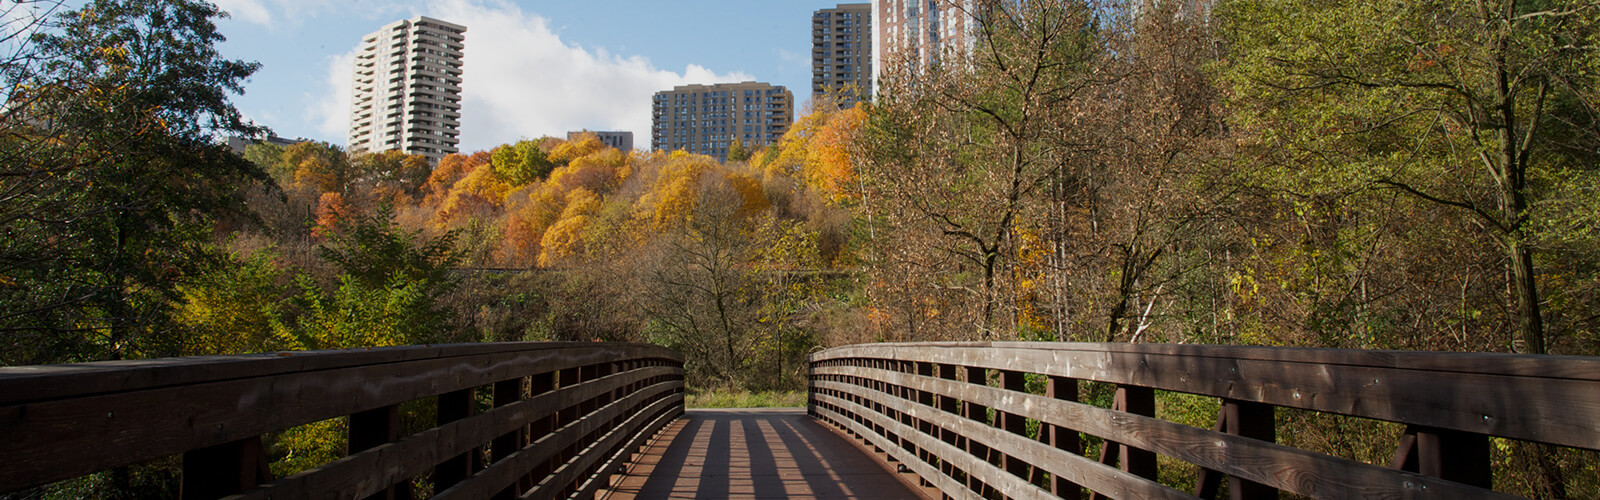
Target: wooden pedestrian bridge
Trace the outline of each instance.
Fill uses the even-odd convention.
[[[40,485],[157,460],[181,465],[181,495],[188,498],[593,498],[907,498],[1082,498],[1279,498],[1496,498],[1491,461],[1505,458],[1496,448],[1510,440],[1600,451],[1600,358],[1579,357],[1208,346],[999,342],[856,345],[812,354],[808,409],[684,411],[683,355],[654,345],[600,343],[492,343],[202,357],[0,368],[0,497],[27,496]],[[1279,444],[1278,422],[1319,413],[1388,423],[1396,445],[1389,463],[1367,463]],[[289,477],[271,478],[262,438],[302,424],[347,417],[347,457]],[[1180,393],[1217,411],[1185,420],[1215,423],[1207,428],[1156,418],[1161,392]],[[431,411],[427,429],[403,424],[401,406]]]

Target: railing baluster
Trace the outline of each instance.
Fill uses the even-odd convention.
[[[469,417],[475,408],[473,389],[469,388],[440,394],[437,398],[436,423],[440,425]],[[434,480],[435,492],[442,491],[464,480],[472,474],[471,451],[446,460],[435,467]]]
[[[1214,431],[1271,442],[1275,442],[1275,423],[1274,419],[1275,407],[1265,404],[1227,399],[1223,399]],[[1234,500],[1266,500],[1278,498],[1278,491],[1272,487],[1233,476],[1228,476],[1230,498]],[[1219,472],[1207,469],[1203,469],[1196,485],[1196,495],[1208,499],[1216,497],[1223,475]]]
[[[1490,465],[1490,453],[1487,435],[1421,426],[1407,426],[1402,436],[1392,468],[1408,471],[1461,483],[1487,488],[1492,487],[1492,471]]]
[[[1027,431],[1026,417],[1010,412],[997,412],[997,416],[1001,428],[1018,435],[1026,435]],[[1022,393],[1027,392],[1025,372],[1005,370],[1001,372],[1002,389]],[[1004,467],[1007,471],[1019,477],[1030,478],[1029,469],[1031,465],[1013,456],[1006,455]]]
[[[503,460],[522,448],[525,438],[525,428],[498,437],[491,444],[491,462],[497,462]],[[493,394],[493,406],[497,408],[511,404],[521,400],[525,378],[516,378],[495,383],[492,388]],[[495,495],[495,500],[505,500],[516,498],[521,492],[518,484],[513,484]]]
[[[259,435],[243,439],[186,452],[182,458],[183,475],[181,485],[181,496],[186,499],[210,499],[237,493],[271,479]]]
[[[963,409],[964,416],[971,420],[986,425],[990,424],[987,407],[970,401],[965,401]],[[981,460],[993,463],[988,445],[966,438],[967,451]],[[969,384],[982,385],[987,385],[988,370],[983,367],[965,367],[966,375],[965,381]],[[980,495],[986,495],[987,486],[973,476],[968,476],[968,487]]]
[[[399,405],[392,405],[350,415],[348,425],[348,454],[355,454],[397,440],[400,436],[401,430]],[[409,481],[402,481],[388,487],[382,492],[368,496],[366,500],[393,500],[408,499],[412,497],[411,485]]]
[[[1045,425],[1041,423],[1041,433],[1045,432],[1047,426],[1049,433],[1049,443],[1055,447],[1074,454],[1082,454],[1081,439],[1078,432],[1065,427],[1053,425]],[[1047,390],[1047,397],[1074,402],[1078,400],[1078,380],[1069,378],[1051,376],[1048,381]],[[1057,475],[1053,480],[1051,486],[1051,492],[1059,497],[1076,499],[1081,497],[1081,487]]]
[[[1139,449],[1107,439],[1102,448],[1101,463],[1107,464],[1118,463],[1121,469],[1134,475],[1154,480],[1157,476],[1157,458],[1153,452]],[[1114,396],[1113,410],[1143,416],[1154,416],[1154,390],[1147,387],[1124,385],[1119,385]],[[1108,498],[1097,493],[1094,498]]]

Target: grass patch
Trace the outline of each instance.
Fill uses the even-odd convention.
[[[762,392],[715,390],[689,391],[685,403],[687,408],[758,408],[781,407],[801,407],[806,405],[807,396],[806,392],[786,391],[766,391]]]

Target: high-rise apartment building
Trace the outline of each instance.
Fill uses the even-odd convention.
[[[666,151],[680,150],[707,155],[726,160],[729,149],[736,138],[750,151],[777,141],[788,129],[793,120],[794,106],[792,93],[782,86],[756,82],[728,84],[678,86],[671,90],[656,93],[653,100],[652,149]]]
[[[887,68],[900,63],[921,69],[940,61],[946,54],[970,52],[975,41],[973,34],[977,26],[977,14],[986,6],[994,4],[996,0],[873,0],[871,19],[874,44],[872,56],[872,81],[881,84],[881,79]]]
[[[457,152],[460,121],[464,26],[426,17],[418,17],[393,23],[365,37],[355,59],[352,112],[348,148],[351,153],[396,150],[429,157],[435,163],[446,155]]]
[[[815,11],[812,19],[813,59],[812,87],[813,96],[832,92],[841,108],[851,106],[862,96],[870,98],[873,86],[872,73],[872,59],[871,4],[859,3],[855,4],[839,4],[834,8]]]

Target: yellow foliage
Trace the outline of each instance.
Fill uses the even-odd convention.
[[[540,243],[541,249],[538,260],[540,267],[550,267],[566,257],[579,253],[583,250],[583,233],[588,227],[591,215],[599,210],[602,202],[598,196],[584,188],[579,188],[568,193],[566,206],[561,215],[560,220],[551,226],[545,231]]]
[[[842,110],[816,110],[798,120],[775,145],[775,154],[758,156],[754,164],[766,177],[787,176],[802,180],[806,186],[821,192],[831,201],[837,203],[852,199],[856,196],[852,187],[856,182],[856,170],[851,162],[849,148],[868,118],[864,104]]]
[[[560,185],[565,191],[581,187],[594,192],[611,192],[624,180],[623,174],[632,159],[630,156],[613,148],[607,148],[573,159],[568,165],[554,169],[547,182]]]
[[[682,151],[674,151],[660,168],[659,174],[649,191],[641,197],[635,206],[639,216],[657,228],[665,227],[682,220],[692,213],[699,193],[700,178],[704,173],[717,169],[720,165],[712,157],[686,153]]]
[[[512,192],[512,187],[499,178],[485,163],[473,170],[460,180],[456,182],[437,211],[435,217],[435,223],[446,226],[455,220],[477,214],[497,211],[503,208],[507,196]]]
[[[740,215],[750,215],[764,211],[771,206],[770,202],[767,198],[760,180],[748,173],[742,172],[727,172],[725,176],[730,185],[740,194],[742,201],[739,211]]]
[[[565,164],[582,157],[588,156],[605,149],[609,149],[595,134],[586,132],[571,140],[562,142],[551,150],[549,157],[552,162],[559,164]]]

